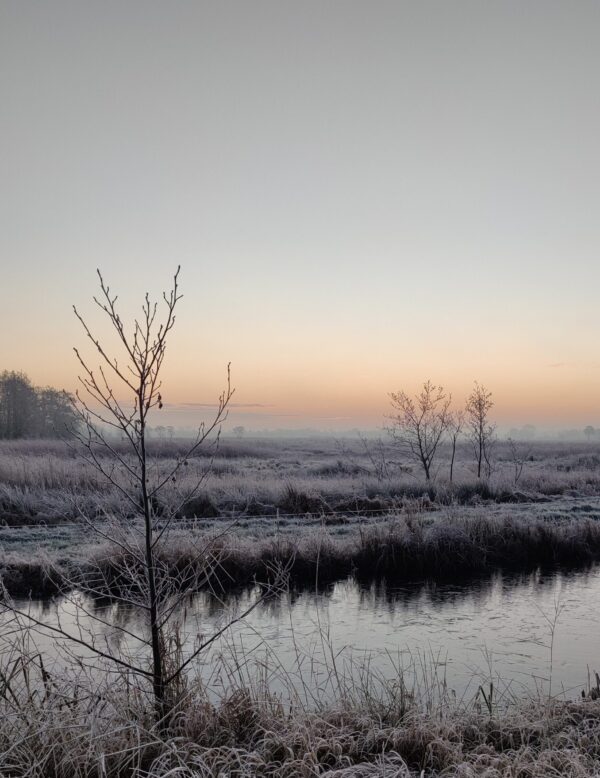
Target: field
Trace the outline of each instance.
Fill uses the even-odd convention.
[[[402,580],[481,574],[497,567],[527,569],[540,564],[580,565],[600,557],[600,455],[593,445],[554,443],[520,444],[518,464],[507,443],[497,443],[494,471],[489,479],[476,479],[466,444],[459,449],[453,483],[448,480],[448,451],[442,451],[433,481],[426,482],[414,464],[400,460],[392,447],[378,441],[312,439],[278,440],[223,441],[218,451],[190,459],[155,511],[175,512],[175,540],[170,551],[173,563],[191,553],[190,538],[218,537],[223,575],[219,583],[226,588],[260,579],[274,560],[294,559],[290,574],[296,583],[313,585],[317,557],[322,581],[354,574]],[[61,442],[21,441],[1,443],[0,452],[0,563],[7,589],[19,594],[51,592],[53,582],[43,575],[48,563],[80,566],[100,555],[109,563],[111,551],[100,539],[92,537],[83,517],[101,524],[110,515],[135,518],[117,488],[108,486],[98,471]],[[154,443],[154,467],[157,473],[168,469],[185,446],[184,441]],[[184,498],[199,479],[203,483],[191,499]]]
[[[600,775],[600,703],[593,673],[583,700],[545,693],[524,699],[482,687],[474,698],[455,699],[434,667],[421,666],[417,673],[382,679],[367,663],[342,670],[333,659],[328,671],[335,694],[302,696],[302,678],[273,691],[274,667],[249,672],[250,660],[241,654],[238,667],[226,669],[231,683],[220,699],[197,678],[187,681],[168,731],[156,731],[146,697],[125,673],[100,677],[78,659],[68,672],[55,670],[30,632],[14,638],[7,630],[1,663],[0,774],[10,776],[252,776],[476,776]],[[459,447],[453,482],[449,480],[449,449],[442,450],[431,483],[388,444],[357,439],[224,440],[216,454],[191,458],[155,509],[157,515],[174,516],[172,537],[160,560],[175,573],[191,566],[206,567],[203,585],[220,595],[268,583],[275,570],[285,567],[290,589],[316,588],[350,577],[365,584],[478,579],[499,570],[572,569],[589,567],[600,559],[600,454],[592,444],[549,443],[521,444],[516,454],[505,441],[496,444],[493,472],[488,479],[476,479],[468,446]],[[99,569],[118,589],[119,549],[109,538],[94,538],[87,521],[110,527],[114,516],[135,530],[137,518],[116,487],[108,488],[96,470],[59,441],[2,442],[0,455],[0,568],[7,594],[38,597],[65,591],[65,580],[85,580],[88,569]],[[156,441],[151,452],[156,474],[166,471],[185,446],[185,441]],[[199,477],[202,485],[192,498],[183,499]],[[197,552],[210,547],[210,557]]]

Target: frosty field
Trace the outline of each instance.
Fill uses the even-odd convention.
[[[248,562],[250,578],[257,572],[256,559],[277,546],[285,554],[284,543],[303,550],[299,557],[308,562],[316,547],[321,548],[321,573],[325,579],[348,573],[360,563],[359,550],[377,544],[370,552],[380,560],[371,572],[412,581],[433,575],[485,573],[499,566],[529,567],[544,563],[578,564],[596,559],[600,497],[600,453],[590,444],[549,443],[519,444],[519,465],[505,442],[497,443],[494,471],[489,479],[476,479],[466,443],[459,450],[452,484],[448,478],[447,450],[438,460],[435,479],[429,483],[387,443],[354,439],[325,439],[223,441],[215,455],[191,458],[166,494],[167,510],[176,512],[174,523],[180,553],[190,537],[217,535],[241,567],[244,557]],[[9,570],[17,571],[19,560],[30,565],[45,557],[59,562],[78,563],[99,552],[103,539],[93,537],[82,518],[101,524],[109,515],[128,516],[132,511],[115,488],[107,485],[97,471],[61,442],[31,441],[0,443],[0,546],[7,587],[12,585]],[[153,473],[169,469],[186,443],[165,441],[153,443]],[[392,564],[383,551],[406,546],[403,563]],[[199,478],[204,480],[192,499],[181,498]],[[239,567],[240,583],[246,583],[245,571]],[[328,569],[326,550],[331,551]],[[472,552],[465,555],[465,542]]]
[[[357,439],[224,440],[215,455],[190,459],[181,478],[168,489],[165,518],[175,512],[170,542],[160,561],[175,572],[190,566],[209,569],[200,592],[185,604],[178,637],[184,655],[202,635],[216,634],[235,615],[258,603],[248,616],[224,632],[189,671],[178,724],[165,741],[154,732],[137,692],[124,692],[123,679],[88,668],[85,651],[68,650],[43,626],[21,631],[24,621],[3,617],[2,664],[3,679],[0,769],[7,775],[87,775],[368,776],[591,775],[598,770],[596,649],[600,630],[592,603],[600,596],[600,455],[591,444],[521,443],[519,464],[506,443],[497,443],[494,470],[489,480],[474,477],[468,446],[461,446],[451,484],[446,450],[429,484],[387,444]],[[0,568],[8,597],[47,626],[70,625],[126,655],[130,647],[97,625],[113,607],[109,585],[95,604],[67,585],[100,568],[117,589],[121,551],[109,538],[114,515],[135,533],[138,520],[115,488],[111,489],[62,442],[22,441],[0,444]],[[183,442],[154,442],[152,452],[155,475],[173,464]],[[261,603],[261,592],[282,565],[287,571],[286,591]],[[92,688],[104,704],[88,709],[67,690]],[[134,610],[108,615],[136,635],[141,629]],[[200,475],[204,481],[193,499],[181,503],[181,497]],[[106,529],[105,537],[93,537],[88,521]],[[74,602],[95,619],[72,615]],[[26,673],[21,657],[30,656]]]

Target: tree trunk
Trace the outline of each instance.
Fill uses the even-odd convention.
[[[146,471],[145,421],[142,417],[140,427],[141,479],[143,508],[144,512],[146,568],[149,598],[149,624],[150,628],[153,671],[153,690],[155,714],[157,722],[161,722],[167,713],[166,704],[166,696],[160,628],[158,621],[158,609],[153,542],[152,517],[147,487]]]

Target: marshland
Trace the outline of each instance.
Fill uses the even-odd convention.
[[[155,506],[157,518],[172,516],[174,538],[167,552],[171,565],[193,552],[189,537],[215,538],[221,554],[219,584],[224,590],[266,579],[271,563],[291,560],[289,573],[296,586],[313,586],[315,579],[334,581],[353,575],[360,579],[383,579],[406,584],[432,577],[458,580],[503,569],[525,571],[541,566],[583,566],[596,560],[600,542],[600,450],[591,442],[520,442],[516,466],[514,442],[496,441],[493,471],[489,478],[476,478],[471,445],[464,441],[457,452],[453,482],[448,479],[448,449],[443,447],[435,462],[436,478],[427,482],[418,468],[386,437],[340,436],[310,439],[223,438],[216,451],[212,446],[187,459],[175,483],[170,483]],[[5,587],[17,594],[51,591],[54,581],[43,572],[47,562],[80,567],[99,554],[109,566],[111,552],[89,533],[90,518],[100,526],[113,514],[135,516],[119,489],[80,456],[72,446],[61,440],[0,441],[0,519]],[[149,450],[156,473],[170,472],[190,441],[150,441]]]
[[[0,765],[6,774],[58,775],[534,775],[591,775],[597,768],[597,651],[600,623],[591,604],[600,594],[600,457],[593,442],[520,442],[496,440],[492,473],[485,479],[475,477],[472,447],[464,440],[456,452],[453,480],[449,480],[450,446],[442,445],[430,481],[383,435],[276,439],[228,436],[187,460],[184,472],[154,506],[157,518],[173,522],[160,562],[186,589],[176,630],[179,654],[189,655],[200,640],[211,641],[185,673],[168,733],[155,731],[143,692],[124,670],[98,660],[85,646],[72,646],[52,629],[91,636],[119,656],[140,656],[135,637],[145,632],[140,612],[119,599],[124,551],[107,531],[102,538],[90,533],[90,522],[110,529],[115,515],[124,516],[134,533],[139,519],[116,486],[110,485],[71,445],[59,440],[5,440],[0,444],[1,570],[7,599],[14,606],[3,614],[3,754]],[[151,440],[148,450],[156,476],[168,471],[189,448],[189,440]],[[202,485],[189,500],[182,499],[199,480]],[[270,589],[282,568],[286,576]]]

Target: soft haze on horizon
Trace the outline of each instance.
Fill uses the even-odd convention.
[[[238,415],[254,427],[371,426],[388,411],[387,392],[403,388],[413,391],[428,377],[462,400],[476,378],[494,392],[496,419],[507,424],[576,425],[600,422],[600,355],[597,300],[600,295],[600,97],[598,93],[600,5],[593,2],[340,2],[90,2],[0,2],[0,95],[3,112],[0,167],[3,183],[0,238],[2,281],[0,369],[25,370],[35,383],[75,389],[77,367],[70,347],[85,344],[70,307],[74,302],[92,323],[100,321],[92,306],[98,266],[122,300],[124,316],[132,317],[146,289],[157,296],[180,263],[183,296],[165,367],[165,396],[169,403],[212,403],[216,398],[231,360]]]

